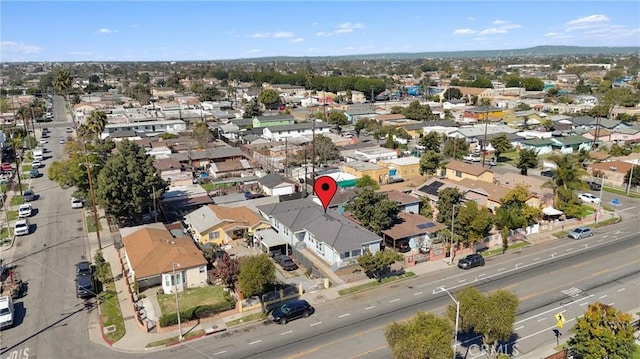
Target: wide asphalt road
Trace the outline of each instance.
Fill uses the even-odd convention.
[[[268,323],[252,325],[210,338],[186,343],[168,350],[156,351],[148,356],[155,358],[353,358],[390,358],[390,353],[383,335],[384,327],[391,322],[407,318],[419,311],[428,311],[441,314],[452,301],[439,287],[444,287],[453,292],[471,284],[484,292],[505,288],[515,292],[521,299],[511,347],[524,354],[542,345],[556,342],[552,330],[555,324],[553,317],[557,312],[563,312],[568,322],[561,332],[566,334],[577,316],[584,312],[585,304],[601,301],[625,311],[640,307],[638,275],[640,271],[638,225],[633,222],[596,232],[599,236],[579,241],[563,240],[552,245],[529,248],[507,258],[499,256],[489,259],[485,267],[462,271],[454,268],[346,297],[317,306],[317,312],[309,318],[294,321],[284,326]],[[475,344],[479,343],[477,339],[461,337],[459,347],[461,355],[469,349],[468,357],[474,356]]]
[[[115,353],[105,348],[97,346],[89,341],[87,326],[90,310],[94,310],[91,302],[87,305],[75,296],[75,263],[87,259],[86,234],[83,221],[88,213],[81,209],[71,209],[70,200],[73,189],[63,190],[55,183],[49,180],[46,174],[48,166],[62,155],[62,145],[58,144],[59,137],[65,137],[64,128],[70,126],[70,120],[65,114],[60,97],[54,97],[54,121],[43,125],[50,128],[51,134],[47,144],[42,145],[50,151],[45,154],[45,167],[39,170],[46,175],[32,180],[25,180],[39,197],[33,204],[34,213],[30,219],[32,226],[30,235],[16,238],[13,249],[2,252],[2,257],[10,264],[14,266],[22,279],[28,283],[28,294],[15,302],[16,320],[14,327],[0,332],[0,358],[88,358],[96,354],[100,357],[113,357]],[[37,129],[37,138],[40,139],[41,131]],[[13,206],[10,210],[17,210],[17,206]]]

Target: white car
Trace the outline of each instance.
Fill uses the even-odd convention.
[[[463,156],[463,160],[471,162],[479,162],[481,161],[481,157],[479,155],[475,154],[471,154]]]
[[[24,235],[28,235],[30,232],[30,223],[28,219],[20,219],[22,220],[18,220],[15,224],[14,231],[14,235],[19,236]]]
[[[74,209],[83,208],[83,203],[82,199],[78,198],[72,197],[71,202],[71,208]]]
[[[592,194],[588,193],[580,193],[579,195],[578,193],[578,198],[584,202],[589,203],[596,204],[600,204],[600,198]]]
[[[34,160],[32,163],[32,168],[38,168],[42,167],[42,162],[38,160]]]
[[[60,144],[64,144],[65,143],[65,139],[64,138],[60,138],[59,141]]]
[[[18,210],[18,217],[21,218],[26,218],[31,216],[32,212],[32,206],[30,203],[21,204]]]
[[[44,139],[40,139],[39,143],[41,144],[45,144],[48,142]]]

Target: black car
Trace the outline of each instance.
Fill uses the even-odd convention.
[[[306,300],[293,300],[275,309],[272,313],[272,318],[274,322],[281,324],[285,324],[289,321],[297,318],[304,317],[308,317],[316,311]]]
[[[298,267],[294,261],[289,257],[284,255],[276,255],[275,257],[274,255],[274,259],[284,270],[288,271],[292,271],[298,269]]]
[[[544,170],[542,171],[541,172],[541,176],[550,177],[552,178],[555,177],[555,173],[557,173],[553,170]]]
[[[469,255],[468,255],[464,258],[458,261],[458,267],[462,269],[469,269],[478,266],[483,266],[485,265],[485,261],[483,256],[479,254],[471,254]]]
[[[23,192],[23,198],[24,202],[28,202],[33,201],[36,199],[36,196],[33,190],[29,189]]]
[[[95,296],[95,282],[92,273],[83,273],[81,274],[77,274],[76,279],[76,294],[78,298],[86,299]]]
[[[597,182],[593,181],[587,181],[587,183],[590,189],[594,191],[598,191],[601,190],[601,184]]]
[[[93,269],[91,263],[87,261],[81,261],[76,264],[76,273],[77,275],[84,274],[93,274]]]

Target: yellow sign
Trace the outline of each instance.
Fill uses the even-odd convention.
[[[565,317],[564,316],[562,313],[559,313],[555,315],[556,322],[556,326],[560,328],[563,328],[563,326],[566,321]]]

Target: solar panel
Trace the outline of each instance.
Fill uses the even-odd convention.
[[[424,223],[417,225],[417,228],[422,229],[430,228],[436,225],[432,222],[426,222],[428,223]]]
[[[437,181],[435,181],[427,185],[420,187],[418,190],[424,193],[430,194],[436,196],[438,195],[438,189],[444,185],[444,183]]]

